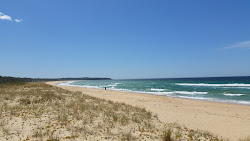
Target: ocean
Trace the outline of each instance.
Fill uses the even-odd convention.
[[[75,81],[58,84],[63,85],[83,87],[102,89],[106,88],[109,90],[125,92],[140,93],[155,95],[181,98],[197,100],[209,101],[230,103],[239,104],[250,105],[250,76],[245,77],[222,77],[200,78],[182,78],[160,79],[141,79],[119,80],[97,80]]]

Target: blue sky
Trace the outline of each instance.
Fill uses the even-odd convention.
[[[219,76],[239,76],[250,75],[250,1],[246,0],[239,1],[225,0],[159,0],[155,1],[151,0],[76,0],[72,1],[66,0],[55,1],[47,0],[0,0],[0,75],[5,76],[34,77],[86,77],[137,78],[196,77]]]

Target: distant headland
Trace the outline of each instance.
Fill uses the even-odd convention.
[[[73,80],[112,80],[111,78],[107,78],[93,77],[94,78],[90,77],[87,77],[73,78],[74,77],[70,78],[72,77],[66,78],[26,78],[16,77],[4,76],[0,76],[0,83],[17,82],[31,82],[46,81],[63,81],[68,80],[66,81],[70,80],[68,81]]]

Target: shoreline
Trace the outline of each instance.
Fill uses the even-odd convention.
[[[181,97],[177,97],[176,95],[176,97],[168,95],[159,95],[155,94],[152,92],[142,92],[130,91],[126,91],[111,89],[107,89],[108,91],[121,92],[128,93],[143,94],[157,96],[173,98],[183,99],[190,100],[206,102],[219,103],[231,104],[235,105],[239,105],[250,106],[250,104],[245,104],[243,103],[248,101],[243,101],[237,102],[237,99],[236,101],[235,99],[236,102],[230,102],[217,99],[219,100],[214,99],[216,100],[210,100],[194,98],[184,97],[185,96]],[[70,85],[58,85],[61,86],[67,86],[83,88],[95,89],[99,90],[103,90],[103,89],[98,87],[92,86],[82,86],[74,85],[68,84]],[[72,82],[80,81],[82,80],[77,80],[75,81],[58,81],[56,82],[60,82],[56,84],[56,85],[67,82],[69,83]]]
[[[80,91],[84,94],[104,99],[119,102],[123,102],[135,106],[143,107],[152,112],[158,115],[160,121],[167,123],[172,123],[176,122],[182,125],[184,125],[194,130],[198,129],[201,130],[206,130],[215,134],[218,134],[219,137],[229,138],[232,140],[237,140],[240,138],[244,138],[250,135],[250,106],[246,105],[226,103],[206,101],[195,100],[180,98],[161,96],[137,93],[121,92],[117,91],[88,88],[82,87],[70,86],[56,85],[59,83],[66,82],[70,81],[57,81],[55,82],[46,82],[48,84],[72,91]]]

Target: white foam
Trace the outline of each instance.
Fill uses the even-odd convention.
[[[179,96],[177,97],[188,99],[201,100],[212,100],[212,98],[208,98],[200,97],[193,97],[183,96]]]
[[[91,88],[101,88],[96,86],[92,86],[82,85],[83,86],[76,85],[71,85],[74,86],[80,87]]]
[[[161,92],[159,91],[164,91],[166,89],[161,89],[151,88],[151,91],[156,91]]]
[[[110,84],[106,86],[109,87],[114,87],[118,85],[119,84],[121,83],[113,83],[115,84]]]
[[[207,94],[207,92],[199,92],[193,91],[195,92],[182,91],[178,91],[164,92],[150,92],[138,91],[134,91],[132,92],[141,93],[151,94],[158,95],[166,95],[181,94],[191,95],[200,94]]]
[[[223,95],[228,96],[241,96],[246,94],[227,94],[227,93]]]
[[[236,83],[232,84],[211,84],[199,83],[195,84],[197,83],[175,83],[176,85],[189,86],[208,86],[223,87],[250,87],[250,84],[240,84]]]
[[[126,89],[112,89],[110,90],[125,92],[141,93],[144,94],[142,93],[146,94],[161,95],[169,95],[178,94],[193,95],[199,94],[201,95],[208,94],[208,92],[200,92],[192,91],[194,92],[182,91],[176,91],[164,92],[160,91],[154,92],[137,91],[130,90]]]
[[[250,105],[250,102],[248,101],[237,101],[235,102],[239,104]],[[229,101],[229,103],[230,103],[230,102]]]
[[[56,85],[66,86],[70,86],[72,82],[73,83],[75,81],[69,81],[67,82],[59,83]]]
[[[192,91],[194,92],[182,91],[174,91],[174,93],[179,94],[186,94],[190,95],[201,94],[208,94],[208,92],[200,92]]]
[[[170,95],[175,93],[173,92],[152,92],[138,91],[131,90],[125,89],[119,89],[115,88],[113,89],[111,88],[110,90],[118,91],[123,92],[127,92],[138,93],[145,94],[160,95]]]
[[[235,88],[248,89],[250,89],[250,87],[233,87]]]
[[[113,88],[108,89],[111,90],[123,92],[134,92],[132,90],[124,89],[120,89],[112,87]]]
[[[230,103],[239,104],[250,105],[250,101],[234,100],[218,100],[214,102],[219,102]]]
[[[117,84],[113,84],[109,85],[106,86],[114,87],[118,85]]]
[[[150,94],[157,95],[171,95],[175,93],[173,92],[139,92],[142,93]]]
[[[68,82],[58,83],[57,85],[65,86],[69,86],[80,87],[93,88],[100,88],[96,86],[80,85],[82,86],[78,85],[73,85],[72,83],[76,81],[70,81]]]
[[[228,103],[237,104],[250,105],[250,101],[235,100],[222,100],[214,98],[209,98],[199,97],[195,97],[181,96],[177,96],[180,98],[190,99],[195,100],[207,101],[216,102]]]
[[[114,88],[116,89],[111,89],[111,90],[123,92],[127,92],[138,93],[151,94],[156,94],[159,92],[149,92],[141,91],[137,91],[126,89],[120,89]]]

